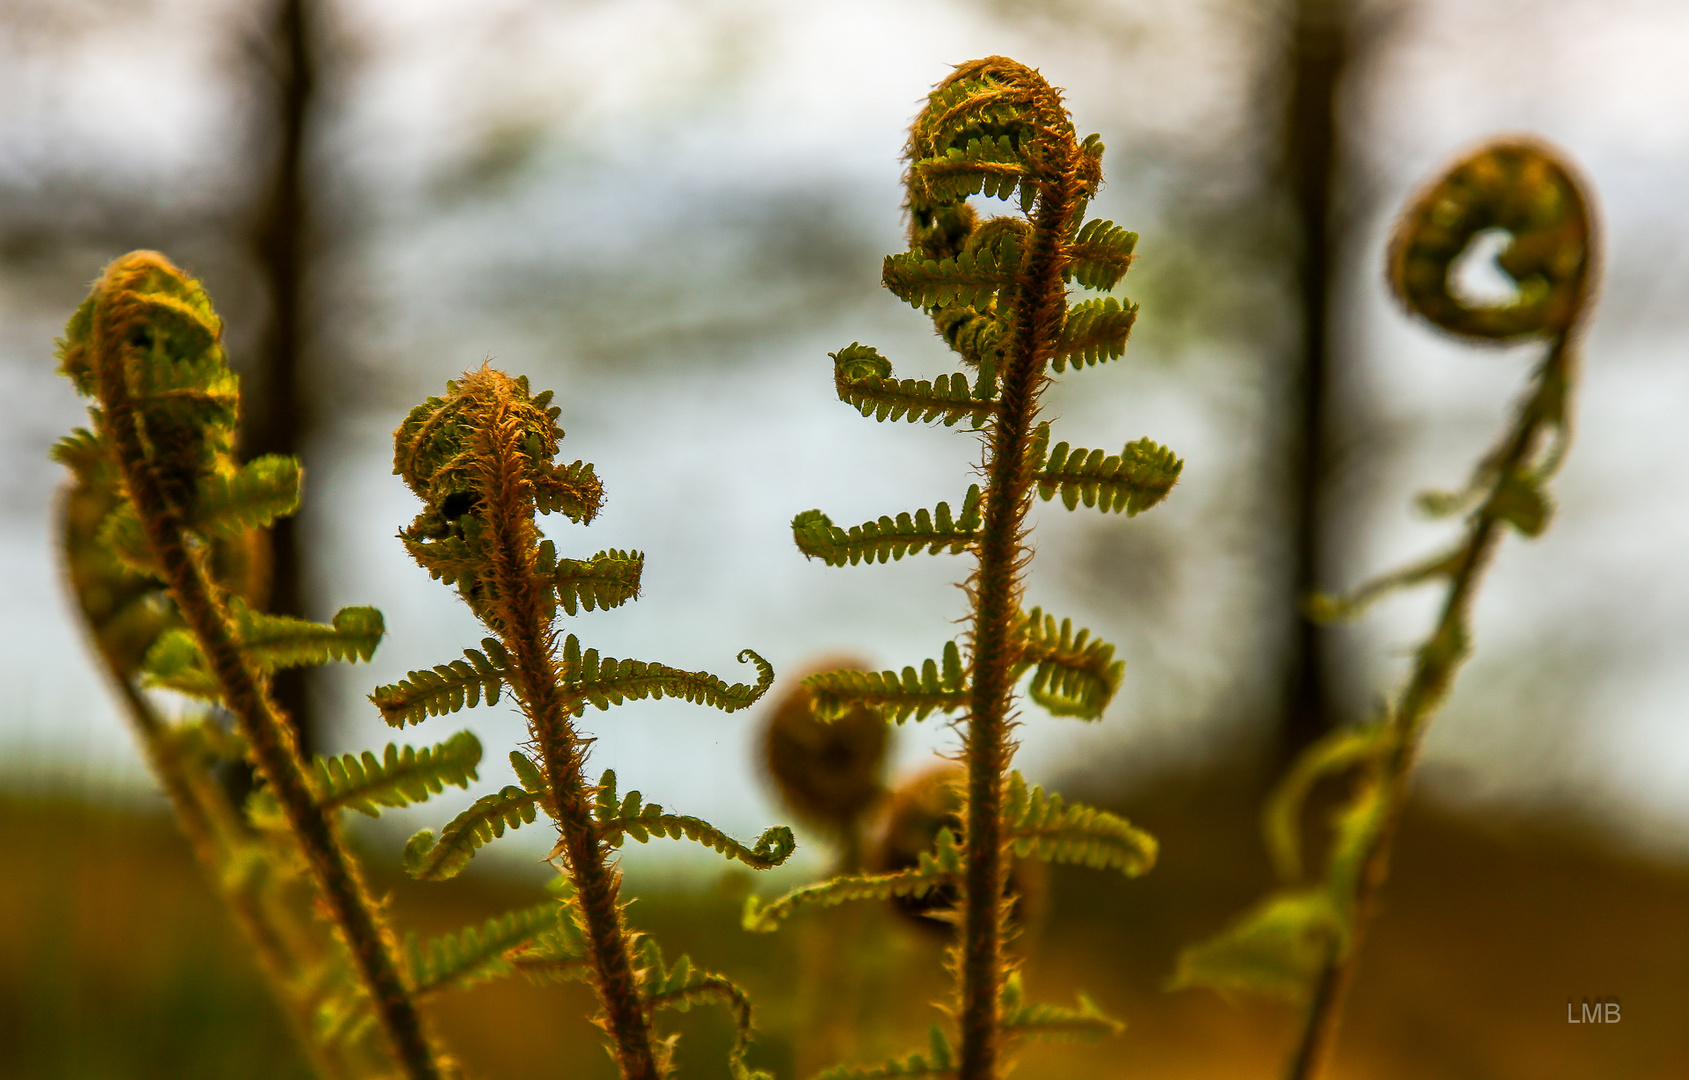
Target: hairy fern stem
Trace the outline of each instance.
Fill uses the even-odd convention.
[[[410,1080],[437,1080],[441,1073],[373,903],[330,818],[316,802],[289,727],[264,688],[260,675],[244,654],[206,566],[205,550],[190,547],[188,523],[169,492],[174,477],[161,476],[150,453],[144,423],[129,392],[130,369],[147,343],[142,309],[134,289],[163,259],[133,256],[113,264],[98,288],[92,328],[93,366],[104,429],[157,567],[191,633],[198,642],[230,712],[235,716],[260,774],[278,800],[333,919],[343,936],[398,1062]]]

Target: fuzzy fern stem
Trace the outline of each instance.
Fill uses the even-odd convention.
[[[487,607],[512,662],[510,675],[538,748],[563,855],[576,889],[595,985],[605,1012],[604,1022],[625,1080],[659,1080],[661,1071],[653,1043],[651,1018],[643,1005],[634,972],[632,949],[619,898],[620,877],[595,826],[592,791],[585,778],[582,740],[573,725],[552,655],[550,584],[535,567],[536,534],[531,485],[523,475],[525,430],[508,397],[514,381],[487,369],[464,377],[463,393],[491,398],[474,432],[473,464],[488,530]]]
[[[155,253],[134,253],[111,264],[95,289],[86,359],[100,406],[99,424],[120,470],[123,486],[136,511],[158,575],[164,580],[186,625],[199,644],[230,712],[235,716],[259,772],[276,797],[310,867],[328,911],[343,935],[397,1060],[408,1080],[436,1080],[441,1074],[420,1017],[398,972],[388,935],[377,919],[375,908],[329,816],[316,803],[289,726],[269,696],[262,677],[240,646],[231,617],[207,568],[206,553],[191,531],[182,504],[182,462],[171,460],[177,433],[144,412],[131,387],[143,380],[134,369],[143,363],[171,363],[153,354],[158,331],[148,323],[151,305],[143,293],[150,279],[182,280],[181,272]]]

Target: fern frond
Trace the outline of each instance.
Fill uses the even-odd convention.
[[[1211,939],[1182,950],[1168,988],[1208,987],[1228,996],[1238,992],[1252,992],[1292,1002],[1302,1001],[1342,930],[1328,893],[1320,888],[1275,893],[1245,913]]]
[[[1005,789],[1003,820],[1006,839],[1018,857],[1034,856],[1045,861],[1084,865],[1096,869],[1116,869],[1128,876],[1138,876],[1152,868],[1159,852],[1155,838],[1111,812],[1076,804],[1066,804],[1059,794],[1047,794],[1040,787],[1029,785],[1018,771],[1011,772]]]
[[[749,1047],[752,1028],[752,1009],[750,999],[743,990],[724,976],[693,968],[690,958],[684,955],[677,959],[672,967],[665,965],[657,940],[649,936],[642,939],[638,960],[641,995],[651,1009],[671,1008],[684,1013],[696,1004],[717,1003],[726,1005],[733,1014],[735,1025],[735,1039],[729,1054],[730,1073],[734,1080],[772,1080],[768,1073],[750,1070],[743,1060]]]
[[[1058,625],[1054,617],[1035,607],[1024,619],[1022,665],[1035,667],[1028,695],[1053,715],[1078,717],[1087,720],[1098,720],[1122,682],[1125,661],[1114,660],[1114,646],[1099,639],[1091,639],[1089,630],[1081,629],[1075,635],[1071,619],[1064,619]]]
[[[97,542],[114,556],[125,568],[144,575],[156,577],[159,573],[152,549],[133,504],[125,498],[115,506],[101,522],[96,533]]]
[[[182,628],[175,628],[160,635],[148,650],[141,664],[142,685],[167,689],[203,700],[216,702],[221,700],[221,686],[209,669],[203,653],[197,641],[190,632]]]
[[[832,355],[835,361],[835,385],[839,399],[880,421],[906,419],[911,423],[939,420],[949,427],[966,418],[976,427],[997,408],[993,402],[976,397],[965,376],[959,373],[942,375],[933,381],[892,378],[891,364],[873,348],[854,344]]]
[[[1068,246],[1067,277],[1083,287],[1103,291],[1113,289],[1125,274],[1132,263],[1138,235],[1105,220],[1094,219],[1085,223]]]
[[[854,565],[863,561],[883,563],[912,552],[960,553],[976,540],[982,519],[981,498],[979,485],[972,485],[963,501],[960,517],[954,517],[948,503],[940,502],[932,513],[923,508],[912,516],[904,511],[894,519],[887,515],[847,530],[838,527],[820,510],[804,511],[793,519],[793,534],[798,547],[807,557],[818,558],[833,566]]]
[[[817,1074],[814,1080],[898,1080],[925,1080],[952,1077],[957,1074],[957,1063],[951,1046],[941,1027],[935,1023],[929,1029],[929,1046],[926,1052],[914,1052],[906,1057],[874,1065],[843,1065],[834,1067]]]
[[[1122,1021],[1105,1015],[1085,993],[1078,994],[1078,1004],[1076,1008],[1026,1002],[1021,973],[1017,971],[1010,974],[1004,983],[1001,995],[1001,1026],[1004,1033],[1045,1040],[1088,1040],[1121,1033],[1126,1026]]]
[[[1086,507],[1096,506],[1105,512],[1125,512],[1129,518],[1162,502],[1180,478],[1183,462],[1169,449],[1145,438],[1127,444],[1120,455],[1105,455],[1102,450],[1071,449],[1066,442],[1057,443],[1035,475],[1041,497],[1048,502],[1059,492],[1065,506],[1071,511],[1082,501]]]
[[[643,564],[643,553],[612,549],[599,552],[587,560],[557,559],[551,575],[559,605],[572,617],[580,607],[590,611],[600,608],[607,610],[625,604],[639,595]]]
[[[350,808],[371,817],[379,816],[379,807],[401,807],[424,801],[448,784],[465,788],[478,778],[476,770],[482,755],[481,743],[470,731],[461,731],[433,747],[416,748],[389,743],[379,759],[371,752],[315,759],[313,770],[317,783],[320,804],[327,808]]]
[[[336,612],[331,625],[285,616],[253,611],[237,598],[231,598],[230,609],[236,621],[241,643],[252,657],[267,670],[324,664],[334,661],[369,661],[384,634],[384,622],[381,613],[373,607],[345,607]]]
[[[941,665],[928,659],[918,674],[913,667],[905,667],[901,675],[891,671],[874,672],[847,670],[821,673],[807,677],[803,684],[810,690],[814,714],[825,719],[841,717],[857,706],[871,707],[888,719],[900,724],[909,719],[921,720],[935,711],[949,712],[967,705],[969,691],[958,647],[954,642],[946,642]]]
[[[444,828],[437,841],[431,830],[418,831],[405,846],[402,859],[405,871],[412,877],[424,880],[443,880],[456,876],[470,861],[478,849],[504,834],[506,828],[515,829],[536,819],[536,811],[546,796],[545,790],[526,790],[512,785],[479,799]]]
[[[1006,136],[987,136],[970,139],[962,146],[951,146],[938,155],[913,162],[910,169],[910,185],[923,187],[926,198],[936,203],[957,202],[976,194],[1007,200],[1014,195],[1023,177],[1032,171],[1012,139]]]
[[[291,456],[271,454],[249,461],[237,471],[213,473],[202,479],[197,491],[192,516],[193,528],[207,536],[232,537],[248,529],[268,527],[275,519],[294,514],[300,501],[301,470],[297,459]]]
[[[555,932],[560,923],[567,920],[564,910],[555,900],[506,913],[422,943],[414,932],[406,935],[404,950],[408,982],[413,992],[421,995],[449,988],[462,989],[511,974],[515,969],[506,954],[534,941],[542,935]]]
[[[1124,306],[1113,297],[1105,297],[1076,304],[1068,311],[1052,362],[1055,372],[1063,372],[1068,364],[1080,368],[1122,356],[1139,307],[1129,302]]]
[[[882,282],[889,291],[917,308],[929,309],[958,306],[984,308],[993,300],[998,290],[1014,283],[1020,270],[1021,252],[1019,237],[1013,231],[1001,230],[987,242],[958,253],[954,258],[936,260],[916,251],[887,256],[882,267]]]
[[[465,650],[463,659],[422,671],[411,671],[400,683],[378,687],[369,696],[389,725],[395,727],[418,723],[431,716],[444,715],[479,704],[483,696],[489,705],[496,704],[509,663],[508,653],[496,638],[486,638],[481,642],[485,651]]]
[[[588,703],[602,710],[632,700],[677,698],[731,712],[753,705],[773,683],[773,669],[761,656],[748,649],[737,654],[739,662],[752,662],[759,673],[756,684],[730,684],[707,672],[688,671],[650,662],[598,656],[597,649],[582,650],[575,634],[565,640],[562,688],[573,700],[577,713]]]
[[[1394,592],[1436,580],[1452,577],[1459,570],[1465,550],[1457,549],[1440,553],[1396,571],[1371,579],[1348,593],[1313,593],[1302,603],[1305,614],[1315,622],[1330,623],[1357,617],[1382,598]]]
[[[1303,809],[1310,791],[1319,779],[1356,767],[1376,764],[1395,749],[1402,736],[1392,723],[1381,722],[1333,730],[1308,747],[1297,757],[1268,798],[1262,817],[1262,826],[1267,848],[1280,879],[1288,883],[1299,881],[1304,873],[1301,849]]]
[[[922,854],[915,867],[891,873],[841,875],[797,889],[766,903],[756,896],[748,897],[743,916],[743,927],[750,932],[771,932],[799,909],[816,906],[829,907],[856,900],[876,900],[896,896],[921,897],[932,889],[956,881],[962,871],[963,850],[953,832],[948,828],[941,830],[933,850]]]
[[[642,844],[654,837],[693,840],[712,850],[757,869],[766,869],[783,864],[795,850],[795,840],[791,828],[775,825],[766,830],[753,847],[745,845],[699,818],[665,813],[659,803],[642,804],[640,791],[631,791],[623,798],[618,796],[616,776],[613,770],[605,770],[600,781],[594,805],[594,815],[600,837],[612,847],[620,847],[624,838],[629,837]]]
[[[603,488],[591,463],[579,460],[566,465],[535,462],[538,473],[529,479],[533,487],[535,508],[541,515],[560,511],[574,523],[589,524],[603,504]],[[535,398],[546,397],[546,392]]]

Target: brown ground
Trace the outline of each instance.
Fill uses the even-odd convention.
[[[1486,825],[1420,804],[1405,823],[1383,912],[1370,933],[1331,1080],[1675,1080],[1689,1077],[1689,868],[1652,864],[1606,850],[1588,834],[1540,820]],[[60,801],[0,801],[0,1077],[22,1080],[304,1076],[279,1019],[166,819]],[[1275,1078],[1294,1019],[1283,1006],[1226,1002],[1206,992],[1160,992],[1178,946],[1209,933],[1260,894],[1267,873],[1253,825],[1254,785],[1220,776],[1163,782],[1122,801],[1122,808],[1163,840],[1162,865],[1135,883],[1084,871],[1057,874],[1043,927],[1029,940],[1028,986],[1036,997],[1065,1003],[1079,986],[1131,1025],[1125,1037],[1101,1043],[1027,1047],[1017,1078]],[[635,905],[634,921],[658,934],[671,958],[682,952],[745,983],[759,1003],[759,1063],[792,1080],[806,992],[834,1017],[850,1015],[853,995],[840,988],[802,988],[798,960],[840,935],[823,923],[796,924],[776,936],[747,936],[736,927],[741,878],[696,893],[656,892]],[[537,989],[519,981],[481,987],[445,1000],[434,1010],[445,1035],[480,1078],[612,1078],[609,1062],[584,1019],[590,995],[579,985]],[[871,1058],[921,1046],[943,984],[935,939],[870,910],[848,955],[859,960],[853,1041]],[[399,919],[428,932],[452,928],[538,897],[536,884],[472,874],[446,885],[393,884]],[[714,1009],[680,1017],[682,1076],[721,1076],[729,1026]],[[1619,1000],[1619,1024],[1568,1025],[1567,999]]]

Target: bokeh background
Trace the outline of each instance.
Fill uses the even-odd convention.
[[[481,636],[465,609],[405,558],[393,534],[415,511],[390,469],[390,431],[411,404],[484,358],[558,392],[568,453],[596,462],[610,501],[590,530],[552,529],[565,552],[637,547],[648,555],[642,600],[580,622],[603,651],[734,674],[733,653],[751,646],[787,671],[839,650],[895,667],[932,655],[962,609],[953,559],[834,570],[805,562],[788,539],[791,514],[818,505],[844,523],[960,496],[978,451],[954,430],[872,424],[833,399],[827,352],[860,339],[921,378],[949,368],[927,322],[877,286],[880,258],[901,248],[899,153],[908,119],[950,63],[999,52],[1039,67],[1109,148],[1097,213],[1140,232],[1139,261],[1119,291],[1143,305],[1129,356],[1057,387],[1058,438],[1098,447],[1148,435],[1185,456],[1185,477],[1165,506],[1132,521],[1039,509],[1031,598],[1119,644],[1128,681],[1101,726],[1037,720],[1021,731],[1028,776],[1129,809],[1165,841],[1164,867],[1132,886],[1061,876],[1029,976],[1058,994],[1083,981],[1134,1024],[1117,1044],[1030,1054],[1024,1069],[1161,1077],[1271,1074],[1288,1028],[1279,1010],[1159,990],[1175,948],[1216,928],[1266,881],[1252,820],[1267,776],[1309,730],[1361,717],[1393,686],[1430,615],[1430,595],[1394,598],[1356,625],[1315,634],[1296,615],[1299,588],[1343,586],[1433,548],[1450,529],[1410,511],[1416,490],[1456,485],[1503,422],[1533,349],[1476,350],[1438,337],[1394,310],[1382,283],[1382,251],[1395,210],[1442,163],[1491,134],[1531,132],[1564,148],[1593,188],[1606,242],[1603,283],[1553,528],[1540,541],[1507,543],[1477,605],[1476,654],[1429,739],[1414,817],[1338,1065],[1352,1077],[1680,1077],[1689,1066],[1689,724],[1689,574],[1680,555],[1689,539],[1689,240],[1689,8],[1662,0],[1262,0],[903,0],[892,2],[458,0],[6,0],[0,7],[0,483],[0,824],[9,853],[0,880],[0,1063],[18,1076],[277,1075],[286,1042],[181,852],[136,748],[79,637],[48,540],[57,472],[45,450],[83,410],[50,361],[53,337],[104,263],[134,247],[161,248],[207,282],[247,381],[252,449],[300,452],[310,479],[277,601],[320,619],[345,603],[381,606],[391,631],[374,662],[287,688],[319,752],[384,743],[368,688],[449,658]],[[597,725],[593,761],[667,804],[750,836],[785,815],[755,763],[756,713],[725,716],[665,701],[625,707]],[[705,854],[678,845],[630,851],[625,862],[652,920],[778,999],[794,955],[733,928],[738,891]],[[577,1002],[532,1007],[494,987],[467,996],[454,1028],[486,1075],[527,1075],[549,1048],[600,1067]],[[395,901],[442,926],[533,884],[544,837],[516,835],[460,888]],[[497,787],[522,723],[503,708],[430,722],[421,740],[471,725],[489,749],[482,784]],[[887,928],[891,979],[914,1004],[935,996],[929,944]],[[473,795],[386,818],[362,837],[378,864]],[[1620,997],[1626,1021],[1594,1032],[1564,1025],[1565,999]],[[954,736],[931,722],[898,732],[896,770],[918,768]],[[1479,251],[1461,278],[1475,296],[1504,296],[1507,283]],[[486,1033],[498,1014],[546,1031],[517,1047]],[[785,881],[820,872],[825,846],[810,844]],[[875,1029],[893,1051],[905,1011],[889,1007]],[[793,1053],[775,1004],[768,1053]]]

